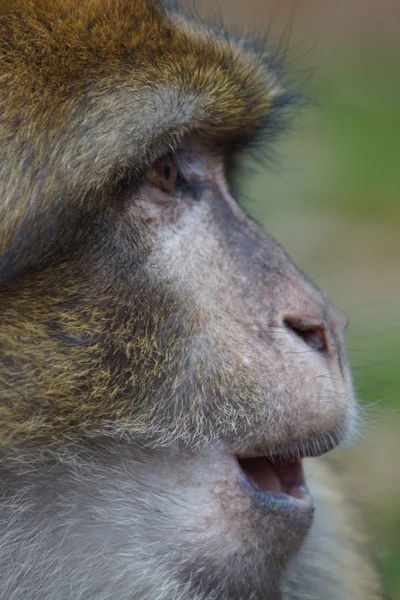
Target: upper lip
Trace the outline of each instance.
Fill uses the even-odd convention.
[[[266,444],[255,444],[251,447],[242,450],[238,449],[235,454],[239,459],[258,458],[262,457],[270,459],[277,457],[293,461],[308,458],[321,456],[333,450],[343,441],[346,433],[344,427],[336,427],[336,428],[318,435],[311,435],[307,437],[296,439],[284,442],[265,445]]]

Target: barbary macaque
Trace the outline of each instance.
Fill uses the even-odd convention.
[[[323,292],[293,264],[279,243],[244,212],[233,195],[237,167],[248,151],[270,141],[280,129],[293,102],[272,57],[246,39],[224,35],[195,19],[150,0],[0,0],[0,389],[1,399],[0,600],[380,600],[379,585],[338,485],[321,456],[354,434],[358,412],[344,346],[345,319]]]

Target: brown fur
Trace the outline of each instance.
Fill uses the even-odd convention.
[[[295,267],[278,243],[242,212],[231,196],[227,179],[239,149],[280,129],[290,97],[281,84],[269,55],[250,47],[246,40],[229,40],[198,23],[167,13],[153,0],[0,0],[0,441],[5,498],[0,513],[9,526],[0,542],[0,598],[47,598],[201,600],[272,599],[378,600],[380,596],[374,572],[361,556],[347,509],[324,467],[310,466],[309,481],[318,507],[312,528],[312,513],[287,517],[253,509],[248,496],[237,484],[236,454],[300,457],[321,455],[352,433],[357,413],[343,341],[345,320],[325,295]],[[145,171],[160,155],[174,150],[190,188],[171,197],[146,181]],[[97,551],[99,530],[106,549],[95,561],[100,583],[90,581],[90,557]],[[117,520],[128,503],[136,524]],[[130,555],[129,567],[118,564],[119,557]],[[31,564],[28,579],[17,569]],[[70,493],[76,500],[66,509],[64,503]]]
[[[46,251],[58,231],[50,232],[48,220],[42,226],[34,217],[52,210],[53,220],[65,212],[71,217],[85,198],[85,210],[97,209],[101,199],[96,197],[91,204],[87,194],[109,185],[115,175],[128,169],[139,169],[152,157],[176,145],[185,133],[194,129],[226,136],[246,135],[262,124],[278,91],[273,78],[264,67],[262,57],[250,56],[214,39],[211,35],[187,34],[172,25],[155,2],[140,0],[130,4],[123,0],[43,2],[26,2],[15,0],[0,5],[1,40],[0,55],[2,78],[0,97],[2,140],[0,155],[2,170],[1,252],[7,250],[22,226],[25,239],[36,243],[42,235],[40,254]],[[18,260],[29,260],[18,247]],[[28,255],[32,261],[32,246]]]

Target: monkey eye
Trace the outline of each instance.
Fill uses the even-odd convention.
[[[159,159],[153,163],[146,173],[146,178],[151,184],[165,192],[170,194],[174,191],[179,175],[178,171],[177,160],[174,155],[168,155]]]

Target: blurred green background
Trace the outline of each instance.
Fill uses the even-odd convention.
[[[222,0],[217,4],[203,0],[198,7],[237,25],[270,32],[270,47],[281,51],[288,45],[286,62],[290,71],[300,73],[295,82],[304,81],[304,91],[310,99],[309,105],[300,110],[288,134],[276,145],[266,168],[258,166],[243,185],[243,204],[283,244],[295,260],[335,301],[351,321],[348,337],[348,347],[359,397],[366,409],[366,423],[362,437],[354,449],[339,452],[337,458],[342,465],[350,493],[361,499],[373,540],[372,549],[392,598],[400,600],[400,2],[396,0],[348,0],[344,2],[324,0],[275,1],[261,0]]]

